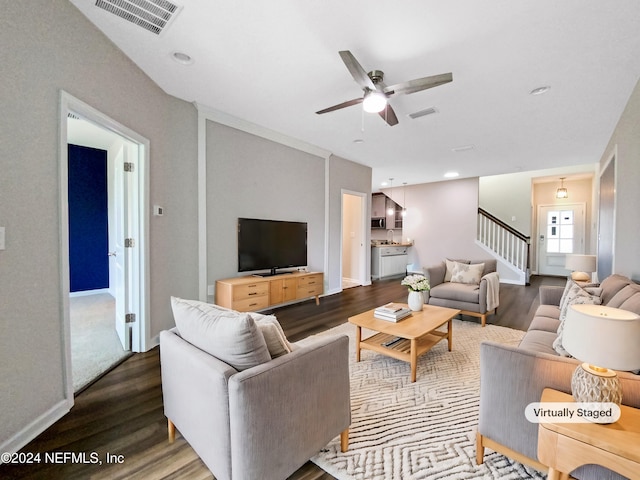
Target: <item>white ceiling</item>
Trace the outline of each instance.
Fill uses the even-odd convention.
[[[640,2],[636,0],[409,0],[387,3],[358,0],[281,0],[274,2],[239,0],[179,0],[182,10],[162,34],[156,35],[94,6],[94,1],[70,0],[80,10],[167,93],[303,141],[373,168],[373,189],[393,176],[395,185],[441,181],[446,171],[458,171],[461,178],[593,163],[599,159],[640,75]],[[453,83],[391,99],[400,123],[390,128],[375,114],[363,114],[360,105],[317,116],[315,111],[361,96],[361,92],[337,52],[349,49],[366,70],[384,70],[387,85],[425,76],[453,72]],[[407,114],[434,106],[439,113],[413,120]],[[183,65],[171,58],[175,50],[192,56],[193,64]],[[552,88],[545,95],[530,95],[530,90],[547,85]],[[470,145],[473,149],[455,153],[452,149]]]

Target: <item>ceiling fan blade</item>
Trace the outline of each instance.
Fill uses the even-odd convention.
[[[361,97],[356,99],[355,99],[344,102],[324,109],[316,112],[316,114],[322,114],[330,112],[347,107],[351,106],[356,105],[363,102],[363,98]]]
[[[364,69],[359,63],[350,51],[346,50],[347,51],[340,51],[339,53],[347,68],[356,82],[363,89],[367,88],[372,90],[376,90],[375,85]]]
[[[383,120],[390,126],[398,125],[398,119],[394,111],[389,103],[387,103],[386,107],[378,113]]]
[[[402,94],[409,94],[451,82],[452,82],[452,73],[446,73],[444,74],[436,75],[412,80],[387,87],[384,89],[384,93],[388,95],[388,96]]]

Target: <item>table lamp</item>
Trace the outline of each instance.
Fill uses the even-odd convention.
[[[622,390],[615,370],[628,371],[640,369],[640,316],[630,311],[598,305],[571,305],[567,310],[562,337],[563,347],[574,357],[583,363],[576,368],[572,378],[572,395],[577,402],[612,402],[620,405],[622,398]]]
[[[591,274],[597,270],[596,263],[596,255],[567,254],[565,260],[565,268],[572,271],[571,278],[575,281],[591,281],[592,276]]]

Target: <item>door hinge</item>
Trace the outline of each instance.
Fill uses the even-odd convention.
[[[133,172],[134,170],[134,163],[130,162],[124,162],[124,171],[127,172]]]
[[[129,313],[125,315],[125,323],[134,323],[136,320],[136,314],[134,313]]]
[[[135,242],[133,238],[126,238],[124,242],[125,249],[126,248],[130,248],[135,246]]]

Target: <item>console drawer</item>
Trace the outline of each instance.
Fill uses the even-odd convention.
[[[236,285],[233,289],[233,298],[234,302],[241,300],[250,299],[254,297],[268,296],[269,288],[269,281],[259,281],[257,282],[249,283],[240,285]]]
[[[320,283],[320,285],[311,285],[304,287],[299,287],[297,291],[297,298],[302,298],[316,296],[323,294],[323,287]]]
[[[253,311],[264,309],[269,306],[269,295],[264,295],[255,297],[247,298],[240,300],[234,300],[232,305],[232,309],[238,311],[242,312]]]
[[[313,274],[311,275],[306,275],[298,279],[298,287],[301,288],[305,287],[318,286],[318,285],[322,287],[323,281],[323,274]]]

